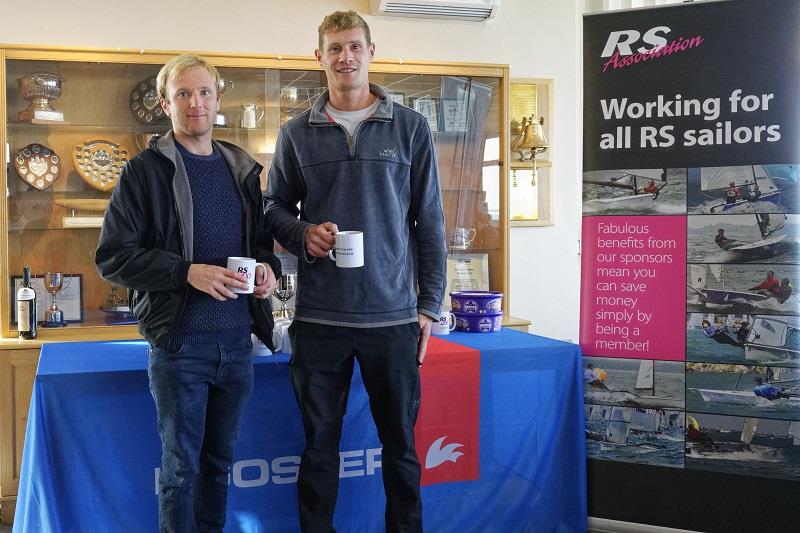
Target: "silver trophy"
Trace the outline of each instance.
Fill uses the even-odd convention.
[[[229,79],[220,78],[219,82],[218,91],[219,97],[221,97],[232,90],[234,86],[234,82]],[[219,109],[214,120],[214,127],[229,127],[229,121],[226,113]]]
[[[274,292],[275,297],[281,302],[281,308],[277,316],[284,318],[292,318],[294,313],[288,308],[287,303],[296,293],[296,283],[297,273],[290,273],[288,274],[282,274],[277,283],[277,286]]]
[[[45,290],[51,294],[51,306],[45,311],[44,322],[43,326],[50,327],[57,327],[65,325],[63,313],[57,306],[57,293],[62,289],[64,278],[62,272],[47,272],[44,277]]]
[[[47,73],[36,73],[17,79],[18,88],[22,97],[31,101],[28,108],[18,113],[18,121],[23,122],[41,121],[46,122],[64,122],[64,117],[62,112],[57,111],[50,105],[50,101],[60,97],[62,90],[62,80],[58,75]]]

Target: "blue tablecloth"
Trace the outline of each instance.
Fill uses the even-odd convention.
[[[430,421],[449,407],[441,402],[458,401],[460,382],[450,380],[449,361],[457,359],[458,346],[477,351],[475,373],[479,396],[479,418],[474,445],[459,450],[479,449],[478,467],[466,481],[436,482],[422,487],[425,530],[436,532],[494,531],[559,532],[585,531],[587,515],[580,350],[578,346],[508,330],[493,334],[454,334],[434,342],[423,370],[423,412],[428,408]],[[151,532],[157,529],[156,479],[161,455],[153,402],[148,389],[144,342],[91,342],[43,345],[30,408],[14,528],[14,533],[69,532]],[[296,467],[303,444],[301,422],[291,389],[286,355],[255,358],[256,385],[248,406],[232,472],[226,532],[298,531],[295,481]],[[384,504],[380,466],[380,448],[359,374],[355,373],[342,442],[343,463],[335,527],[341,532],[382,532]],[[449,383],[454,388],[438,398],[429,391],[445,390]],[[443,446],[447,444],[448,424],[442,423]],[[426,450],[418,450],[424,467]],[[440,468],[458,464],[454,459]]]

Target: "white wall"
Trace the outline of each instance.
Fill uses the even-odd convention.
[[[584,4],[581,0],[502,0],[498,16],[492,21],[481,23],[369,16],[369,0],[229,0],[225,2],[206,0],[140,3],[87,0],[77,1],[39,0],[28,6],[16,0],[0,0],[1,23],[0,43],[264,53],[294,55],[312,55],[317,39],[316,29],[324,15],[336,9],[353,9],[365,15],[380,57],[509,64],[512,78],[555,78],[554,115],[551,137],[555,193],[554,228],[511,228],[511,266],[512,314],[533,320],[532,332],[548,336],[577,340],[579,303],[579,258],[577,254],[580,225],[580,115],[579,64],[581,15]]]

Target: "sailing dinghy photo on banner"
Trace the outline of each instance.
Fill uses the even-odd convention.
[[[687,413],[686,418],[688,430],[686,448],[685,467],[689,469],[704,470],[713,470],[718,472],[786,479],[800,481],[800,422],[705,414],[701,413]]]
[[[710,215],[689,215],[688,220],[688,247],[687,260],[692,263],[743,263],[800,264],[800,215],[778,213],[754,213],[752,214]]]
[[[687,361],[714,363],[725,363],[743,365],[767,365],[777,367],[800,367],[800,317],[735,314],[691,313],[687,315],[686,351]]]
[[[683,362],[585,357],[583,373],[586,427],[586,447],[588,456],[595,459],[625,461],[665,466],[683,466],[684,399],[685,379]]]
[[[687,169],[617,169],[585,172],[583,176],[583,214],[604,214],[608,215],[625,214],[681,214],[685,212]]]
[[[584,70],[580,344],[584,354],[585,412],[590,516],[700,531],[751,531],[764,525],[761,518],[742,510],[767,506],[782,510],[767,523],[775,530],[793,530],[800,521],[800,428],[800,299],[796,287],[800,280],[800,1],[719,0],[598,13],[584,16]],[[673,509],[689,509],[702,499],[704,513],[675,513]]]

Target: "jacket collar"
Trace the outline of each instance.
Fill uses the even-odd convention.
[[[222,154],[232,173],[235,179],[240,180],[244,180],[254,168],[259,172],[264,168],[257,162],[245,151],[236,145],[223,141],[212,140],[214,147]],[[175,142],[174,135],[174,131],[170,130],[166,135],[152,141],[149,146],[166,157],[177,167],[177,157],[178,151]]]
[[[370,83],[369,88],[370,92],[378,98],[379,102],[378,106],[374,114],[369,118],[385,121],[391,121],[393,117],[393,102],[384,89],[378,85]],[[326,125],[330,123],[329,117],[325,110],[325,106],[329,99],[329,90],[326,89],[318,98],[311,109],[308,121],[309,125]]]

